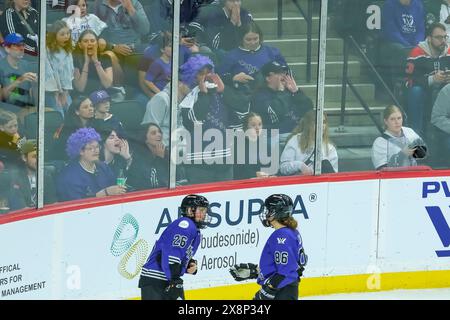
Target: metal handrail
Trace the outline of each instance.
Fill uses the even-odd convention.
[[[297,8],[305,20],[307,24],[307,61],[306,80],[308,83],[311,82],[312,76],[312,70],[311,66],[312,60],[312,15],[313,9],[312,0],[308,0],[307,14],[303,9],[298,2],[298,0],[291,0]],[[278,0],[277,3],[278,19],[277,32],[278,38],[281,38],[283,34],[283,30],[282,21],[283,17],[282,6],[283,8],[282,0]]]
[[[396,106],[398,106],[404,115],[406,122],[406,115],[401,105],[393,93],[389,88],[375,67],[362,49],[353,37],[354,36],[349,36],[344,38],[344,47],[343,51],[344,61],[342,77],[341,107],[340,123],[340,127],[344,127],[344,120],[347,94],[346,93],[348,85],[352,91],[380,132],[383,133],[384,131],[381,126],[373,115],[368,105],[359,93],[350,80],[348,76],[349,45],[352,44],[357,50],[357,51],[375,75],[384,88],[388,93],[390,97]]]

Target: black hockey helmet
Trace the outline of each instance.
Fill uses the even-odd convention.
[[[279,220],[292,216],[293,210],[293,203],[292,199],[288,196],[284,194],[274,194],[266,198],[264,205],[266,210],[260,214],[260,218],[262,223],[265,227],[270,227],[269,218],[273,217],[274,219]]]
[[[185,197],[182,201],[181,206],[182,214],[183,216],[191,218],[194,222],[198,228],[202,229],[205,228],[210,221],[210,218],[206,212],[205,217],[203,221],[195,221],[195,215],[194,217],[190,215],[189,216],[188,208],[192,208],[194,212],[196,211],[197,207],[203,207],[209,209],[209,202],[206,197],[199,195],[194,194],[190,194]]]

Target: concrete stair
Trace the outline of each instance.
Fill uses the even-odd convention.
[[[255,16],[263,14],[271,16],[270,14],[276,17],[277,13],[277,0],[244,0],[242,6],[249,11]],[[283,0],[282,3],[283,14],[289,13],[296,14],[300,14],[297,8],[291,0]],[[313,12],[318,14],[318,10],[320,5],[320,0],[314,0],[313,7]],[[306,13],[308,1],[304,0],[299,0],[298,2],[305,12]]]
[[[306,37],[298,36],[285,36],[281,39],[265,39],[264,43],[275,47],[279,48],[282,53],[285,57],[294,57],[304,55],[306,56],[307,48],[307,41]],[[341,55],[343,50],[343,40],[339,38],[327,38],[327,55]],[[313,60],[318,60],[318,50],[319,42],[318,38],[313,35],[312,40],[312,50]]]
[[[343,66],[343,61],[326,61],[326,80],[337,80],[342,78]],[[293,63],[288,63],[295,76],[300,80],[300,83],[304,82],[305,77],[307,69],[307,62],[291,62]],[[350,61],[348,67],[348,75],[354,79],[360,77],[361,73],[359,61]],[[312,77],[313,81],[317,80],[318,61],[313,61],[311,65]]]
[[[327,81],[325,85],[325,102],[341,102],[342,84],[338,83],[330,83]],[[373,100],[375,95],[375,85],[371,83],[357,83],[353,85],[365,99]],[[304,85],[299,85],[299,88],[309,97],[314,100],[316,100],[317,92],[317,84],[306,84]],[[347,101],[355,102],[358,101],[347,85]]]

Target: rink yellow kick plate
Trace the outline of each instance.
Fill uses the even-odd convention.
[[[373,292],[400,289],[424,289],[443,288],[450,287],[450,270],[448,271],[426,271],[356,275],[310,278],[302,279],[300,286],[300,297],[341,293],[364,292]],[[259,287],[256,283],[247,283],[245,284],[209,288],[186,291],[186,299],[191,300],[230,300],[251,299]]]

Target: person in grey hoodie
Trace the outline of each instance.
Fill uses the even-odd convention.
[[[126,56],[131,54],[136,51],[142,53],[146,46],[142,44],[142,38],[149,34],[150,30],[150,23],[141,3],[137,0],[96,0],[94,6],[94,14],[107,24],[108,26],[102,34],[110,46],[113,52],[122,56]]]
[[[433,106],[431,114],[431,122],[433,126],[437,129],[435,133],[434,140],[434,148],[436,152],[435,157],[440,160],[434,164],[440,165],[443,160],[447,168],[450,164],[448,156],[450,155],[450,88],[450,84],[446,84],[440,91]]]
[[[426,40],[419,43],[411,52],[408,58],[406,71],[407,79],[407,106],[408,124],[420,134],[424,135],[425,128],[424,123],[428,123],[431,112],[431,107],[436,96],[443,86],[450,82],[450,50],[447,41],[447,35],[445,26],[440,23],[432,23],[428,29]]]

